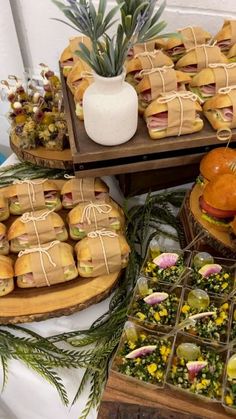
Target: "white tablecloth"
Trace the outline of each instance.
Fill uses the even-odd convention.
[[[72,408],[63,406],[56,390],[48,383],[19,362],[11,361],[10,368],[9,379],[4,391],[0,396],[0,419],[78,419],[79,415],[82,411],[87,400],[88,392],[85,390],[77,402]],[[26,327],[46,337],[60,333],[82,329],[87,329],[100,316],[107,311],[110,298],[109,298],[98,304],[94,305],[83,311],[70,315],[44,321],[24,324]],[[72,369],[70,370],[60,370],[59,373],[67,390],[70,401],[72,401],[82,377],[82,371],[78,369]],[[121,202],[122,196],[119,191],[118,187],[113,179],[110,178],[105,180],[110,184],[111,194],[117,201]],[[17,163],[18,161],[14,155],[11,155],[3,165]],[[87,419],[93,419],[98,416],[93,409]]]

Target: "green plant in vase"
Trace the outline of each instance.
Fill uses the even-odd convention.
[[[91,68],[94,73],[94,83],[87,88],[83,99],[84,121],[86,132],[95,142],[105,145],[114,145],[121,144],[129,140],[136,133],[138,118],[138,103],[136,91],[125,81],[124,64],[130,49],[137,43],[143,43],[158,37],[167,24],[163,21],[158,22],[165,7],[165,1],[155,10],[157,1],[133,0],[127,1],[117,0],[117,5],[106,14],[107,0],[100,0],[97,11],[92,1],[84,0],[68,0],[64,3],[52,0],[72,23],[65,22],[60,19],[56,19],[67,24],[84,35],[90,38],[92,46],[91,51],[81,42],[80,49],[77,53]],[[109,35],[108,30],[114,29],[116,23],[113,37]],[[117,12],[120,12],[120,19],[115,19]],[[171,36],[167,34],[160,37]]]

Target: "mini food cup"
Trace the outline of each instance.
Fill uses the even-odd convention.
[[[194,251],[192,254],[190,265],[191,270],[186,282],[186,285],[192,288],[200,288],[204,290],[210,294],[215,294],[219,296],[224,296],[230,294],[233,290],[235,286],[236,271],[235,266],[235,260],[231,259],[212,257],[210,254],[212,261],[210,260],[205,264],[196,267],[194,262],[197,255],[203,252],[198,252]]]
[[[178,333],[176,337],[168,372],[166,382],[169,387],[191,397],[197,398],[200,400],[210,402],[220,402],[221,400],[223,389],[223,379],[226,356],[226,351],[223,352],[224,347],[220,345],[213,345],[207,344],[199,339],[190,336],[184,333]]]
[[[111,368],[116,374],[124,376],[129,380],[152,388],[163,388],[166,380],[166,374],[168,367],[174,341],[174,337],[167,338],[166,340],[164,334],[157,332],[153,332],[129,321],[125,324],[123,333],[115,356]]]
[[[177,324],[178,320],[183,288],[182,287],[154,281],[144,277],[140,277],[135,288],[133,297],[128,310],[128,315],[131,321],[135,322],[148,329],[153,330],[158,330],[164,333],[168,331]]]
[[[149,247],[144,263],[141,269],[141,274],[146,277],[152,278],[156,281],[162,281],[160,282],[170,283],[183,284],[187,275],[188,275],[189,271],[188,267],[190,262],[191,252],[178,249],[168,248],[170,249],[154,250]]]
[[[230,326],[232,311],[232,307],[231,303],[222,298],[207,293],[200,289],[184,288],[183,297],[181,304],[179,318],[180,323],[189,318],[193,318],[197,324],[192,327],[191,325],[186,327],[183,332],[189,335],[197,337],[204,341],[212,343],[214,342],[224,344],[228,343],[230,332]],[[200,291],[199,297],[202,297],[202,306],[194,309],[194,300],[191,307],[191,293]],[[208,296],[208,303],[203,301],[204,295],[201,295],[201,292]],[[197,305],[195,300],[195,306]]]

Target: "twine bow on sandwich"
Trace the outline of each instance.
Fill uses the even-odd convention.
[[[33,221],[44,221],[48,216],[50,214],[54,211],[52,210],[48,210],[43,213],[37,216],[33,215],[33,212],[27,212],[23,214],[20,218],[20,221],[24,223],[27,223]]]
[[[180,109],[180,121],[179,130],[177,135],[180,136],[182,132],[183,123],[184,119],[184,111],[182,99],[189,99],[193,102],[199,101],[199,97],[195,94],[194,93],[185,91],[181,92],[175,92],[175,91],[165,95],[161,94],[161,95],[156,101],[157,103],[164,104],[172,101],[176,99],[179,101]]]
[[[112,209],[111,205],[107,204],[99,204],[91,202],[92,203],[90,203],[84,207],[82,214],[81,220],[82,224],[86,218],[87,225],[91,225],[91,212],[93,212],[94,220],[96,229],[98,228],[96,214],[95,210],[100,214],[108,214],[110,213]]]
[[[227,94],[231,92],[231,91],[236,89],[236,85],[233,85],[225,87],[219,89],[218,92],[220,94]]]
[[[26,184],[27,186],[28,193],[30,204],[32,211],[35,211],[34,204],[36,200],[34,185],[40,185],[46,182],[48,179],[33,180],[25,179],[23,180],[16,180],[12,183],[16,185],[21,185]]]
[[[155,67],[153,67],[149,69],[145,69],[141,70],[138,74],[139,76],[143,76],[158,72],[159,72],[161,76],[161,73],[166,73],[169,69],[173,69],[174,65],[170,65],[172,66]]]
[[[98,238],[99,238],[100,241],[103,254],[104,261],[106,269],[108,276],[110,273],[110,271],[107,257],[106,252],[105,245],[104,247],[103,237],[108,237],[112,238],[117,237],[119,236],[114,232],[103,229],[99,230],[98,230],[88,233],[88,237],[93,239]]]
[[[47,285],[50,286],[50,282],[49,282],[46,270],[44,265],[43,256],[41,255],[45,254],[47,257],[50,264],[55,268],[56,266],[56,264],[52,259],[48,251],[56,245],[60,243],[61,242],[57,240],[52,242],[46,247],[38,247],[27,249],[24,250],[19,252],[18,257],[20,258],[25,255],[35,253],[39,253],[41,267],[46,281]]]

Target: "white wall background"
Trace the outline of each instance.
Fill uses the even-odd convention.
[[[38,65],[41,61],[47,64],[54,70],[58,70],[58,59],[62,50],[67,44],[69,37],[73,36],[77,33],[67,26],[50,19],[54,17],[65,19],[62,14],[50,0],[0,0],[1,11],[0,16],[0,79],[6,78],[9,73],[22,75],[22,62],[26,69],[30,69],[33,73],[37,73],[39,69]],[[193,24],[202,26],[214,35],[223,24],[224,19],[231,18],[236,19],[236,0],[193,0],[187,3],[186,0],[167,0],[167,6],[162,18],[168,22],[167,32],[172,31],[185,26]],[[6,128],[3,125],[3,118],[0,116],[0,144],[7,144]],[[110,0],[108,3],[108,8],[115,4],[115,0]],[[0,115],[3,112],[0,105]],[[99,0],[94,0],[95,4]]]

